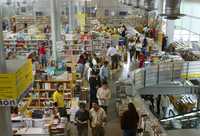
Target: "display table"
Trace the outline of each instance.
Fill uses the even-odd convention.
[[[16,134],[14,135],[16,136],[20,136],[18,135],[23,136],[49,136],[49,134],[48,130],[46,130],[42,128],[23,128],[19,130],[18,130]]]

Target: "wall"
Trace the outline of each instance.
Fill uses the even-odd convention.
[[[175,35],[174,39],[176,40],[189,41],[200,41],[200,13],[199,15],[200,9],[200,1],[198,0],[182,0],[181,9],[181,13],[185,14],[187,16],[182,17],[179,19],[175,21],[176,30],[175,31]]]
[[[105,10],[107,10],[110,12],[108,13],[114,12],[116,16],[117,14],[118,16],[119,11],[129,11],[131,8],[127,6],[120,3],[119,0],[93,0],[90,2],[88,2],[88,6],[97,7],[97,17],[100,17],[105,15]]]
[[[176,20],[176,25],[177,27],[181,27],[187,30],[189,30],[197,34],[200,34],[200,13],[199,15],[200,9],[200,1],[198,0],[185,0],[182,2],[181,9],[181,13],[185,14],[187,16],[180,18],[182,19]]]

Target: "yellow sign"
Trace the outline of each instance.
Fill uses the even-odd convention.
[[[14,100],[18,98],[32,83],[33,81],[32,69],[32,65],[31,60],[28,60],[15,72],[3,74],[0,74],[0,100]]]
[[[86,14],[80,12],[76,14],[76,18],[80,26],[82,33],[85,29],[86,22],[85,24],[86,17]]]
[[[200,74],[198,73],[191,73],[193,74],[190,73],[188,74],[181,74],[181,78],[185,79],[188,78],[189,79],[200,78]]]

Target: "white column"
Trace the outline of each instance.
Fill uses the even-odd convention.
[[[0,107],[0,135],[5,136],[12,136],[11,120],[10,109],[10,107]],[[0,27],[0,73],[4,73],[6,72],[6,68],[5,55],[3,43],[3,36],[2,27]],[[2,26],[2,19],[0,16],[0,26]]]
[[[164,1],[165,0],[155,0],[155,4],[156,4],[155,6],[158,10],[157,9],[158,13],[158,14],[162,14],[163,13]]]
[[[168,45],[174,41],[174,35],[175,25],[175,21],[173,20],[167,20],[166,25],[166,36],[168,37],[168,41],[167,45]]]
[[[4,51],[3,40],[3,32],[2,27],[0,27],[0,72],[5,72],[6,70],[5,53]],[[2,19],[0,16],[0,26],[3,26],[2,25]]]
[[[76,2],[77,10],[79,12],[81,12],[81,2],[79,1]]]
[[[73,19],[74,21],[73,15],[74,17],[73,13],[74,15],[73,10],[74,12],[73,7],[73,1],[72,0],[68,0],[69,12],[69,33],[72,33],[74,29],[74,22]]]
[[[56,29],[56,41],[60,41],[61,39],[61,0],[54,0],[56,1],[55,4],[56,2],[55,9],[55,17],[56,27],[55,25]]]
[[[52,49],[53,61],[54,59],[57,63],[57,53],[56,40],[57,40],[56,36],[57,32],[56,25],[56,0],[50,0],[51,10],[51,22],[52,34],[51,38],[52,36]]]

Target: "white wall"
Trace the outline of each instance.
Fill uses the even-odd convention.
[[[119,0],[93,0],[90,2],[88,2],[88,5],[92,6],[97,7],[97,16],[104,16],[105,10],[109,10],[110,14],[112,12],[116,12],[115,13],[116,16],[119,12],[120,11],[127,11],[131,9],[131,8],[127,6],[120,3]]]
[[[36,1],[34,5],[34,12],[43,12],[45,16],[46,15],[50,15],[50,0],[38,0],[40,1]]]
[[[182,2],[181,9],[181,13],[186,14],[186,16],[181,18],[182,19],[176,20],[176,26],[182,27],[195,33],[200,34],[200,13],[199,15],[200,11],[200,0],[193,0],[191,1],[187,0],[183,0]]]

